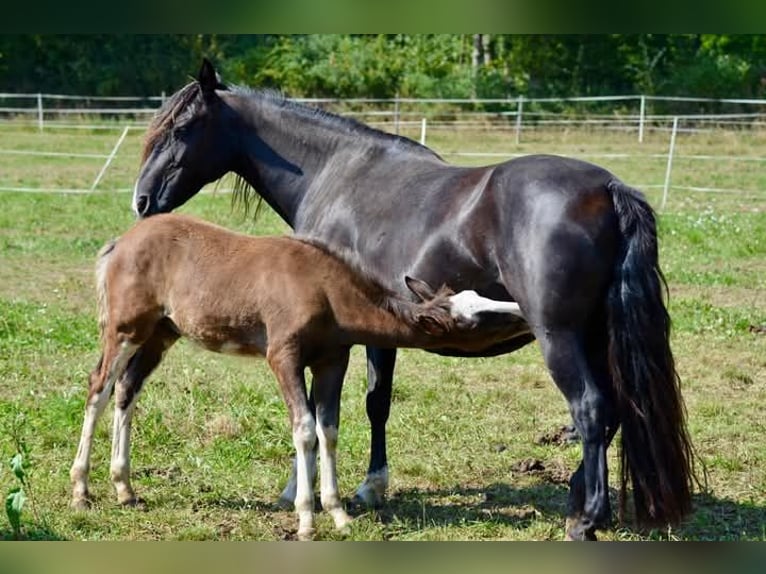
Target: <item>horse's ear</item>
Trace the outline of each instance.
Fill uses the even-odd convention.
[[[428,301],[434,298],[436,294],[432,288],[424,281],[407,276],[405,276],[405,282],[407,286],[414,294],[418,296],[421,301]]]
[[[208,97],[214,95],[216,88],[217,90],[226,89],[226,86],[222,83],[220,78],[212,64],[207,58],[203,58],[202,64],[198,76],[197,80],[202,90],[203,96]]]

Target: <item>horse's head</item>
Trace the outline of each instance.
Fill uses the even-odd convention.
[[[139,217],[145,217],[158,213],[171,211],[186,202],[206,184],[216,180],[233,169],[234,154],[232,143],[233,138],[227,133],[221,116],[226,113],[226,106],[218,93],[228,89],[220,80],[211,63],[204,59],[197,79],[174,94],[158,111],[148,129],[144,146],[142,166],[134,190],[133,209]]]

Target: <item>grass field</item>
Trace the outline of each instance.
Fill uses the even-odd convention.
[[[94,447],[92,482],[95,506],[89,513],[69,511],[69,471],[79,436],[88,375],[98,355],[92,266],[98,248],[131,225],[130,196],[113,190],[130,188],[137,169],[140,136],[131,134],[97,192],[85,194],[3,192],[0,222],[0,495],[19,485],[7,463],[22,442],[28,449],[27,500],[21,514],[21,536],[32,539],[99,540],[280,540],[294,538],[297,520],[273,505],[288,475],[292,451],[285,408],[266,363],[204,353],[183,342],[175,346],[141,395],[134,426],[133,483],[148,505],[145,511],[118,509],[109,479],[110,416],[100,424]],[[766,540],[766,191],[766,172],[758,162],[695,162],[691,168],[678,161],[673,183],[749,190],[748,194],[707,194],[674,190],[660,221],[662,265],[670,284],[673,346],[685,394],[692,437],[707,471],[707,490],[695,494],[695,512],[682,527],[668,531],[638,532],[623,524],[601,534],[602,539]],[[491,359],[450,359],[416,351],[400,351],[389,430],[391,484],[388,500],[380,510],[358,513],[349,540],[543,540],[563,538],[568,476],[580,459],[580,445],[561,445],[543,438],[569,421],[566,404],[552,384],[534,343],[515,354]],[[517,147],[493,134],[433,133],[431,144],[442,153],[476,149],[513,153],[545,151],[576,155],[626,153],[641,156],[597,159],[631,184],[661,184],[666,163],[649,156],[667,150],[666,136],[650,137],[643,147],[624,136],[589,133],[540,134]],[[355,347],[344,393],[338,469],[341,492],[350,498],[367,468],[369,432],[364,409],[365,382],[363,349]],[[0,187],[89,188],[103,160],[0,155]],[[0,148],[109,153],[119,133],[44,133],[0,129]],[[267,209],[256,223],[232,211],[227,193],[201,194],[181,210],[254,234],[285,233],[289,229]],[[759,156],[766,147],[765,135],[728,133],[679,138],[679,153],[689,155]],[[318,532],[321,539],[339,539],[328,517],[318,515]],[[11,524],[0,515],[0,539],[15,536]],[[659,188],[647,188],[650,199],[657,206]],[[478,163],[486,159],[457,157],[455,162]],[[611,448],[610,467],[614,478],[618,467]]]

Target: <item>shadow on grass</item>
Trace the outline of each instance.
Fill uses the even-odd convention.
[[[754,540],[766,541],[766,508],[752,503],[739,502],[729,499],[719,498],[707,493],[702,493],[693,497],[694,512],[676,532],[679,537],[689,540],[716,540],[721,541]]]
[[[459,527],[466,524],[481,524],[503,526],[521,530],[528,528],[537,520],[546,520],[564,526],[569,490],[566,483],[545,481],[522,487],[515,487],[503,482],[479,487],[456,486],[438,489],[418,488],[400,489],[391,493],[383,506],[373,511],[374,519],[386,527],[403,528],[408,531],[437,527]],[[672,537],[684,540],[757,540],[766,541],[766,507],[717,497],[707,493],[694,495],[693,512],[683,524],[671,531]],[[290,512],[274,501],[267,501],[255,497],[246,499],[240,497],[224,498],[209,497],[194,504],[195,508],[224,508],[230,510],[244,510],[274,514]],[[661,530],[645,531],[633,530],[628,518],[625,524],[619,525],[619,530],[637,535],[643,539],[666,540],[669,532]],[[351,505],[348,511],[356,517],[370,510]],[[610,488],[610,499],[616,516],[617,492]],[[316,509],[322,508],[317,498]]]
[[[375,512],[381,523],[387,526],[396,522],[415,525],[417,529],[424,527],[447,527],[483,523],[522,529],[527,528],[537,519],[561,520],[562,527],[567,506],[568,489],[565,485],[544,483],[517,489],[505,483],[495,483],[484,487],[467,487],[457,486],[447,489],[427,489],[415,488],[398,490],[391,494],[384,505]],[[363,509],[351,508],[355,515]]]
[[[450,489],[405,489],[394,492],[384,506],[376,511],[380,521],[386,526],[396,520],[421,526],[450,527],[467,523],[486,522],[521,529],[527,528],[536,520],[543,519],[564,525],[569,491],[567,485],[543,483],[518,489],[503,483],[496,483],[483,488],[457,487]],[[672,537],[684,540],[714,540],[721,541],[754,540],[766,541],[766,507],[718,497],[705,493],[694,496],[692,513],[682,525],[672,530]],[[651,539],[668,539],[668,532],[660,530],[647,531],[635,530],[627,522],[618,528]],[[609,489],[613,509],[617,508],[617,491]]]
[[[18,538],[13,530],[6,528],[0,528],[0,540],[5,541],[64,541],[68,538],[61,536],[49,528],[44,526],[28,525],[23,528]]]

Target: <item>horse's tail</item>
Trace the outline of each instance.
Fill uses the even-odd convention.
[[[686,429],[686,411],[680,392],[680,384],[669,342],[670,320],[663,298],[667,285],[659,266],[656,222],[654,212],[641,193],[617,180],[611,180],[607,187],[611,194],[622,240],[614,279],[608,292],[608,359],[622,426],[621,463],[621,515],[628,482],[632,482],[636,522],[644,527],[678,523],[691,509],[691,494],[694,477],[694,465],[691,441]]]
[[[99,333],[102,338],[108,317],[108,303],[106,279],[107,277],[107,269],[111,254],[112,254],[117,243],[117,239],[112,239],[104,245],[98,253],[95,268],[95,273],[97,296],[98,315]]]

